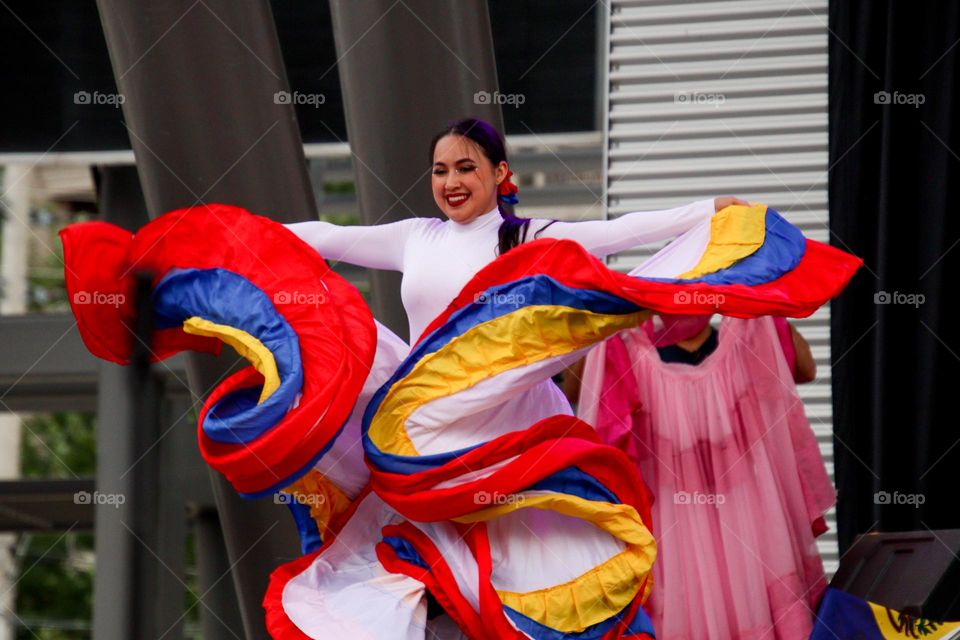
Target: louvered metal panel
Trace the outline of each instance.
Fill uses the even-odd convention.
[[[711,196],[734,195],[772,205],[813,239],[828,242],[827,173],[827,0],[712,0],[610,0],[606,15],[605,65],[607,69],[604,176],[607,216],[614,217],[631,211],[660,209]],[[808,318],[793,321],[809,342],[818,365],[819,380],[798,389],[828,469],[833,478],[832,417],[828,306]],[[831,531],[817,541],[829,576],[838,564],[835,513],[826,516]],[[662,245],[615,255],[610,263],[621,272],[630,270]]]

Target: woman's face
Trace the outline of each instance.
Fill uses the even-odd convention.
[[[434,150],[432,188],[436,204],[451,221],[464,224],[497,207],[497,187],[507,174],[507,162],[501,162],[496,168],[475,142],[463,136],[451,134],[439,139]]]

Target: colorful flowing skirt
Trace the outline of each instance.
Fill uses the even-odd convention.
[[[137,270],[149,272],[153,288],[153,360],[184,350],[215,352],[226,342],[251,363],[223,382],[207,398],[199,420],[198,440],[203,457],[246,497],[286,501],[301,532],[303,557],[276,570],[263,603],[273,638],[424,638],[439,621],[428,619],[426,592],[444,609],[443,624],[470,638],[602,639],[652,637],[655,631],[643,606],[652,590],[656,543],[651,532],[651,499],[632,459],[603,442],[590,425],[574,417],[550,378],[601,342],[658,312],[804,316],[838,293],[859,266],[859,259],[808,239],[765,206],[728,207],[657,254],[648,274],[640,278],[612,272],[573,242],[541,239],[517,247],[480,270],[411,348],[376,324],[356,290],[332,272],[320,256],[281,225],[224,204],[172,211],[133,234],[100,222],[71,226],[62,232],[70,302],[86,345],[97,357],[128,364],[132,352]]]

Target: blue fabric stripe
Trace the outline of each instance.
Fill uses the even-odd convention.
[[[251,442],[270,429],[284,417],[302,388],[303,374],[297,335],[266,294],[244,277],[225,269],[180,269],[166,276],[153,292],[157,327],[180,327],[185,319],[194,316],[242,330],[259,339],[274,355],[281,384],[263,403],[257,404],[261,388],[242,390],[227,395],[211,407],[202,426],[207,436],[218,442],[235,444]]]
[[[828,587],[821,600],[810,640],[829,640],[844,639],[883,640],[883,636],[878,626],[872,610],[866,601],[833,587]]]
[[[293,496],[286,494],[275,494],[279,496],[285,496],[289,499],[286,503],[294,519],[300,537],[301,547],[301,553],[305,555],[314,551],[322,545],[322,537],[316,522],[310,514],[310,510],[309,506],[296,502]]]
[[[569,466],[529,486],[526,490],[541,490],[567,494],[577,496],[592,501],[620,504],[619,498],[597,479],[585,473],[576,466]]]
[[[806,241],[801,231],[782,217],[778,212],[768,207],[765,216],[765,235],[764,242],[758,250],[728,267],[695,279],[657,278],[643,278],[651,281],[684,284],[703,283],[715,285],[726,285],[735,284],[758,285],[772,281],[794,269],[801,260],[805,252]]]
[[[386,543],[395,551],[398,558],[404,561],[430,571],[431,569],[422,558],[409,541],[404,538],[393,536],[385,536],[382,540]]]
[[[562,632],[544,625],[509,607],[504,606],[505,613],[513,622],[519,630],[537,640],[598,640],[620,621],[623,612],[577,633]],[[627,633],[632,634],[647,633],[653,638],[654,634],[653,625],[645,611],[640,607],[628,625]]]
[[[637,609],[636,614],[627,627],[626,633],[633,634],[645,633],[655,638],[655,631],[652,621],[642,606]]]

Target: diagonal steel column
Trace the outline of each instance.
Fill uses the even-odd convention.
[[[275,95],[289,90],[270,7],[266,0],[203,0],[156,0],[146,4],[132,0],[97,0],[118,89],[124,97],[123,110],[149,214],[152,218],[172,209],[207,202],[229,202],[284,222],[317,218],[293,106]],[[213,485],[247,638],[266,638],[261,601],[271,569],[299,554],[295,530],[287,512],[270,502],[244,503],[218,475]],[[191,355],[188,373],[192,389],[201,398],[226,371],[228,365],[215,359]],[[142,621],[131,620],[132,628],[114,630],[99,625],[97,638],[144,638],[162,635]]]
[[[476,94],[483,91],[491,96],[498,86],[487,2],[480,0],[460,0],[439,5],[433,0],[330,0],[349,142],[354,158],[354,169],[362,220],[367,225],[410,217],[441,215],[433,201],[430,186],[428,147],[431,137],[451,119],[469,116],[484,118],[502,130],[501,106]],[[375,271],[373,278],[375,316],[401,336],[409,333],[399,294],[399,275]]]
[[[95,581],[94,622],[97,638],[125,638],[148,632],[173,640],[183,637],[187,506],[211,510],[214,502],[206,466],[199,455],[189,416],[192,403],[179,382],[181,375],[163,365],[122,367],[101,361],[98,385],[97,468],[96,490],[101,494],[123,496],[123,504],[95,503],[97,567]],[[222,535],[204,545],[206,557],[198,558],[200,591],[204,596],[200,616],[208,640],[236,638],[242,631],[236,597],[230,581],[222,578],[229,570]],[[104,220],[134,231],[148,220],[135,166],[110,166],[99,169],[98,198]],[[197,538],[202,538],[209,521],[194,521]],[[224,597],[225,585],[229,587],[229,597]]]
[[[158,634],[167,628],[172,638],[182,638],[182,626],[177,621],[182,610],[183,592],[176,594],[176,581],[183,573],[183,552],[169,547],[161,549],[161,528],[167,534],[173,519],[169,511],[162,513],[159,493],[160,453],[158,448],[147,449],[159,435],[159,381],[142,362],[128,368],[101,361],[97,394],[97,491],[102,495],[116,497],[112,502],[95,502],[97,569],[94,588],[94,627],[96,637],[119,638],[148,628]],[[134,167],[105,167],[99,173],[98,200],[106,221],[133,231],[148,220]]]

